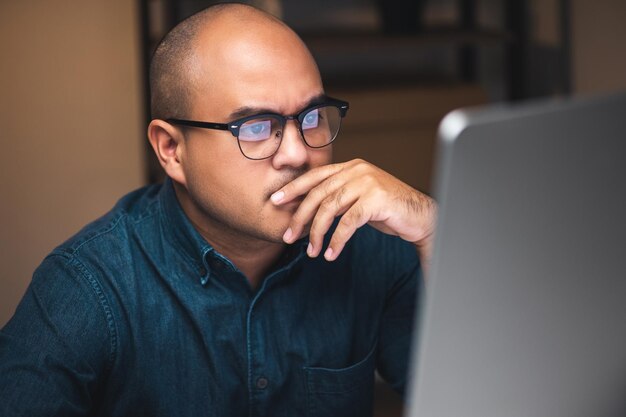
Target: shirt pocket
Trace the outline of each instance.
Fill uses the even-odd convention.
[[[345,368],[335,369],[316,367],[304,367],[307,393],[307,416],[312,417],[366,417],[372,415],[374,387],[375,358],[376,344],[374,346],[364,359],[355,364]]]

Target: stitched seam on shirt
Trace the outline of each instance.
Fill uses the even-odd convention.
[[[122,211],[114,221],[110,224],[105,229],[95,233],[94,235],[81,242],[80,244],[73,249],[72,254],[76,254],[84,245],[96,239],[105,234],[109,233],[117,228],[122,219],[127,216],[126,212]]]
[[[54,322],[50,319],[44,306],[45,304],[38,293],[36,288],[33,288],[32,293],[33,297],[38,308],[46,313],[43,318],[44,322],[49,326],[54,329],[55,333],[59,336],[62,334]],[[77,352],[61,337],[59,337],[59,340],[67,350],[71,352],[74,357],[83,362],[95,373],[94,369],[89,361],[83,360]]]
[[[130,213],[124,212],[132,223],[135,224],[142,222],[144,219],[149,218],[155,215],[160,210],[160,206],[158,206],[159,200],[157,199],[149,203],[146,208],[142,212],[137,214],[136,217],[131,215]]]
[[[108,301],[100,284],[81,261],[75,257],[72,257],[72,262],[91,286],[105,315],[109,332],[110,344],[110,348],[108,362],[105,371],[107,374],[112,368],[117,354],[118,334],[117,327]]]
[[[155,211],[152,211],[154,205],[158,203],[158,200],[149,204],[145,211],[144,211],[136,218],[131,217],[129,213],[122,209],[115,219],[103,229],[98,231],[94,231],[93,235],[80,242],[79,244],[70,251],[72,254],[76,254],[83,246],[98,238],[115,230],[123,219],[127,218],[133,224],[141,223],[142,221],[155,215]]]

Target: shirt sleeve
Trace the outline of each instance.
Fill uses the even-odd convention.
[[[91,274],[73,256],[53,255],[48,257],[36,271],[30,284],[13,317],[0,332],[0,415],[7,417],[18,416],[79,416],[88,415],[94,404],[97,387],[109,367],[115,352],[114,326],[103,293]]]
[[[411,357],[411,349],[419,290],[422,285],[422,273],[416,249],[408,243],[408,248],[404,247],[397,270],[402,272],[395,274],[391,287],[388,290],[380,326],[378,347],[377,370],[381,377],[391,385],[396,392],[403,395],[406,387],[409,364]]]

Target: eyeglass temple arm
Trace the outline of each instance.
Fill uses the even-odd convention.
[[[326,104],[330,104],[335,105],[339,108],[342,117],[346,117],[345,116],[349,108],[349,103],[345,101],[331,97],[327,96],[326,99]]]
[[[166,120],[167,122],[173,124],[187,126],[192,127],[213,129],[220,130],[229,130],[229,125],[227,124],[207,122],[194,121],[190,120],[178,119],[171,118]]]

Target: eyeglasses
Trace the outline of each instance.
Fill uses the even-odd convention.
[[[349,106],[347,102],[327,97],[320,103],[311,105],[296,115],[288,116],[272,113],[259,114],[245,117],[235,120],[227,124],[178,119],[166,119],[167,123],[190,127],[220,130],[229,130],[237,140],[239,148],[245,157],[252,160],[260,160],[272,157],[278,150],[282,141],[283,134],[287,120],[297,120],[299,131],[306,145],[312,148],[322,148],[333,142],[337,136],[341,125],[341,120],[346,114]]]

